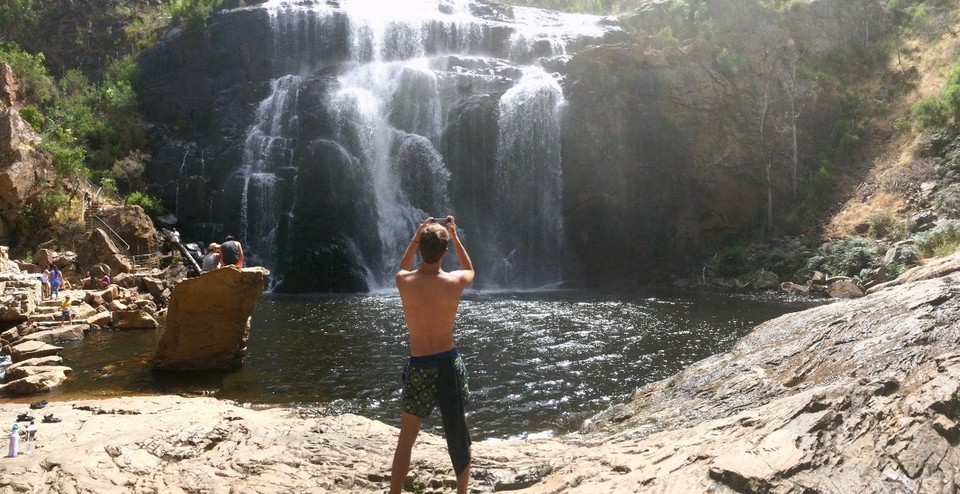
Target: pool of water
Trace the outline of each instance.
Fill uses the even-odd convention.
[[[670,376],[699,359],[730,349],[735,341],[759,322],[818,303],[810,300],[732,296],[707,293],[675,292],[609,294],[585,291],[552,291],[544,292],[468,292],[460,307],[456,334],[470,377],[469,422],[475,439],[564,433],[578,428],[589,417],[611,405],[624,402],[638,386]],[[391,292],[364,296],[286,296],[267,294],[257,303],[244,366],[233,371],[154,373],[146,366],[157,340],[157,331],[91,332],[84,341],[68,345],[62,353],[66,364],[74,368],[72,378],[53,394],[66,398],[154,393],[203,394],[254,406],[300,406],[326,413],[351,412],[398,425],[401,372],[407,353],[407,338],[398,295]],[[438,412],[425,423],[427,429],[440,429]]]

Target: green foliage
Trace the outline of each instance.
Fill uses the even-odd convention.
[[[69,197],[65,194],[61,192],[50,192],[40,197],[40,205],[47,210],[52,212],[60,209],[69,203]]]
[[[782,278],[789,278],[804,269],[808,258],[809,252],[799,245],[787,245],[783,246],[776,246],[768,250],[762,265],[763,269],[777,274]]]
[[[725,47],[724,46],[718,55],[715,61],[715,68],[728,77],[734,77],[740,69],[742,62],[737,54]]]
[[[673,29],[669,26],[665,26],[657,33],[656,37],[661,41],[665,43],[672,44],[677,44],[678,41],[675,35],[674,37]]]
[[[68,178],[89,176],[89,169],[85,166],[86,149],[77,143],[77,141],[70,128],[59,127],[51,134],[50,138],[45,138],[41,143],[41,147],[51,154],[55,170],[60,176]]]
[[[960,62],[951,68],[947,75],[945,86],[943,90],[941,99],[943,110],[951,121],[955,123],[960,119]]]
[[[201,30],[205,28],[207,19],[222,5],[224,0],[172,0],[162,6],[163,15],[169,15],[174,24],[180,23],[190,30]]]
[[[949,218],[960,218],[960,184],[955,183],[947,186],[936,192],[933,202],[938,211]]]
[[[903,117],[899,117],[895,119],[893,126],[894,130],[898,133],[906,133],[912,129],[912,121],[908,118]]]
[[[132,57],[128,56],[110,62],[105,70],[103,82],[98,85],[92,84],[84,73],[76,69],[67,70],[57,83],[57,97],[50,101],[46,113],[48,118],[42,145],[53,155],[56,170],[64,176],[90,176],[90,169],[99,170],[110,169],[116,162],[125,158],[137,149],[145,146],[145,137],[142,131],[142,118],[139,112],[137,96],[134,87],[138,75],[135,62]]]
[[[834,185],[831,170],[833,167],[831,161],[826,158],[821,158],[817,170],[811,175],[807,191],[807,203],[816,204],[826,201]]]
[[[0,4],[0,32],[8,32],[18,27],[22,26],[29,25],[34,21],[35,15],[32,5],[32,0],[3,0]]]
[[[832,275],[840,275],[854,277],[862,276],[862,272],[880,263],[884,252],[879,243],[873,240],[857,237],[851,237],[839,241],[827,243],[820,247],[816,255],[810,258],[807,264],[807,269],[811,271],[822,271]]]
[[[716,254],[709,264],[710,268],[714,276],[728,277],[738,275],[745,271],[745,261],[744,257],[745,245],[733,245],[723,249]]]
[[[550,9],[565,12],[603,14],[610,14],[624,11],[634,4],[621,0],[511,0],[505,3],[513,5],[529,6]],[[671,5],[672,9],[676,3]]]
[[[9,64],[18,77],[27,100],[34,103],[42,104],[47,102],[52,98],[54,91],[54,80],[50,77],[44,64],[44,57],[42,53],[32,55],[24,51],[16,43],[0,41],[0,62]]]
[[[950,220],[941,223],[929,230],[918,234],[915,238],[915,244],[920,254],[925,257],[940,257],[952,254],[957,251],[960,246],[960,221],[954,220]]]
[[[140,191],[134,191],[126,197],[125,203],[129,205],[137,205],[143,208],[148,214],[159,214],[164,210],[160,200]]]
[[[807,260],[813,252],[813,248],[809,244],[810,240],[798,237],[780,239],[771,243],[765,242],[748,244],[737,244],[729,246],[716,253],[706,266],[709,276],[730,278],[735,276],[741,281],[748,281],[749,277],[756,276],[757,270],[761,269],[775,273],[783,279],[790,279],[795,277],[805,269]]]
[[[863,124],[861,120],[854,115],[850,118],[842,119],[836,122],[831,136],[832,146],[834,152],[840,155],[846,155],[856,150],[859,145],[862,136],[866,132]],[[857,112],[850,112],[847,114],[854,114]]]
[[[66,207],[69,203],[69,197],[65,194],[61,192],[53,190],[32,199],[28,201],[24,208],[24,212],[30,224],[36,226],[43,228],[49,226],[52,222],[58,211]]]
[[[913,25],[921,25],[926,22],[929,16],[928,10],[924,4],[918,2],[918,4],[910,6],[907,11],[909,16],[910,22]]]
[[[115,180],[114,187],[118,184],[122,184],[122,189],[126,191],[141,190],[146,188],[147,184],[144,178],[144,173],[146,169],[146,163],[150,158],[150,156],[140,151],[134,151],[127,156],[115,162],[110,171],[111,180]]]
[[[110,196],[115,196],[118,192],[118,188],[115,179],[107,177],[101,179],[101,185],[105,193]]]
[[[883,239],[901,240],[907,237],[908,233],[908,229],[906,221],[898,217],[890,211],[884,210],[873,213],[869,219],[870,231],[874,238]]]
[[[19,110],[20,117],[27,122],[38,132],[43,131],[44,125],[44,117],[38,108],[33,105],[24,105]]]
[[[912,118],[924,128],[956,126],[960,123],[960,61],[947,73],[947,75],[944,88],[939,95],[927,97],[915,104],[911,111]]]

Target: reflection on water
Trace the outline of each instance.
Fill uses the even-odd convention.
[[[810,301],[769,300],[689,293],[613,295],[576,291],[524,293],[470,293],[461,304],[456,337],[468,368],[471,393],[469,420],[476,439],[565,432],[577,429],[585,419],[615,403],[625,402],[637,387],[669,376],[696,361],[727,349],[758,322],[813,305]],[[213,372],[153,373],[145,368],[156,341],[155,331],[108,332],[90,333],[85,341],[69,345],[63,353],[66,364],[74,368],[74,375],[57,393],[63,398],[141,393],[198,393],[258,406],[287,405],[310,407],[325,412],[352,412],[398,425],[400,376],[408,348],[399,299],[394,292],[379,295],[331,297],[267,295],[259,302],[253,318],[247,356],[241,370]],[[425,424],[439,431],[439,414]]]

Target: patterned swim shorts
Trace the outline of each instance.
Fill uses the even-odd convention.
[[[449,352],[425,357],[411,357],[406,366],[403,373],[402,411],[423,418],[428,417],[438,405],[438,386],[440,369],[439,362],[444,359],[453,359],[453,365],[456,372],[457,385],[461,399],[465,402],[469,395],[469,390],[465,366],[459,353],[455,349]]]

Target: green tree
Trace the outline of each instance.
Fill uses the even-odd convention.
[[[36,15],[32,4],[32,0],[3,0],[0,4],[0,33],[8,33],[32,25],[36,19]],[[2,34],[0,34],[0,41],[4,40]]]
[[[48,102],[53,97],[54,89],[54,81],[44,65],[44,55],[40,53],[32,55],[23,50],[16,43],[0,41],[0,62],[9,64],[20,80],[26,99],[31,102],[42,104]]]

